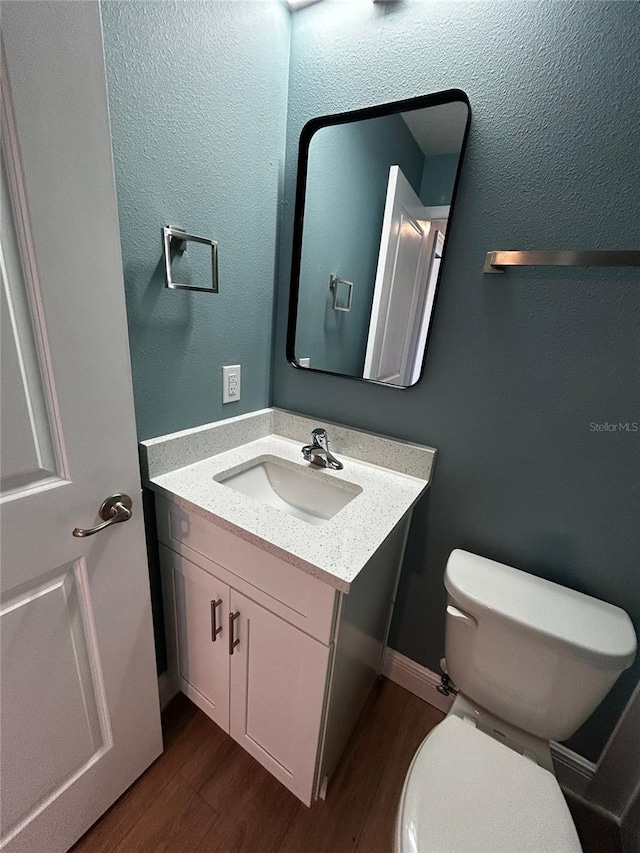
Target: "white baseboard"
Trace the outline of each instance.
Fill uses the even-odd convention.
[[[170,676],[166,670],[158,678],[158,686],[161,710],[163,710],[176,695],[180,691],[174,680]]]
[[[584,757],[576,753],[560,743],[551,742],[551,750],[556,776],[561,787],[569,790],[582,798],[587,788],[594,776],[596,768],[595,764]]]
[[[386,648],[384,657],[382,673],[388,678],[446,714],[453,703],[453,697],[447,697],[438,692],[436,688],[440,681],[439,675],[392,649]],[[551,750],[557,779],[561,786],[582,797],[595,772],[596,765],[561,744],[551,743]]]
[[[384,656],[382,674],[391,680],[446,714],[449,710],[453,702],[453,697],[448,697],[438,692],[436,688],[440,683],[440,676],[425,667],[397,652],[387,647]]]

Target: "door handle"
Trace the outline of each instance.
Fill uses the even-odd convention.
[[[222,630],[222,626],[217,626],[217,607],[222,604],[222,599],[220,598],[216,600],[211,600],[211,638],[212,642],[217,642],[217,636]]]
[[[240,616],[240,612],[236,611],[235,613],[229,613],[229,654],[233,656],[235,647],[239,644],[240,640],[234,638],[234,624],[236,619]]]
[[[132,516],[132,500],[127,494],[115,494],[106,499],[100,507],[99,513],[104,522],[90,529],[76,528],[71,532],[74,537],[83,538],[93,535],[102,530],[114,524],[129,520]]]

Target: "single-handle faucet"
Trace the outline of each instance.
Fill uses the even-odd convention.
[[[337,459],[333,455],[329,450],[327,431],[323,428],[315,428],[312,432],[312,444],[303,446],[302,453],[306,461],[336,470],[341,470],[345,466]]]

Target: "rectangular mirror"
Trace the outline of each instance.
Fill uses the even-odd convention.
[[[451,90],[400,102],[314,119],[304,126],[300,139],[287,345],[287,358],[294,366],[406,388],[416,383],[422,374],[437,289],[446,252],[447,236],[470,118],[469,102],[463,91]]]

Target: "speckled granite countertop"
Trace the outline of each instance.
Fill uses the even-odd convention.
[[[143,475],[147,486],[158,493],[345,592],[366,563],[427,488],[435,453],[433,449],[401,442],[277,410],[264,411],[141,443]],[[299,467],[305,476],[327,478],[349,490],[349,484],[363,489],[332,518],[317,526],[296,518],[216,481],[216,477],[227,471],[244,467],[257,457],[275,456],[289,465]],[[332,451],[344,464],[344,470],[335,471],[312,466],[302,459],[300,434],[309,440],[310,428],[320,425],[327,426]],[[206,457],[179,467],[180,460],[192,460],[194,441],[202,446],[197,455]],[[363,460],[381,453],[385,468]],[[222,452],[211,455],[211,451],[217,444]],[[416,476],[405,472],[415,466]],[[348,449],[362,458],[349,457]],[[192,452],[180,453],[181,446]],[[218,442],[210,433],[218,433]]]

